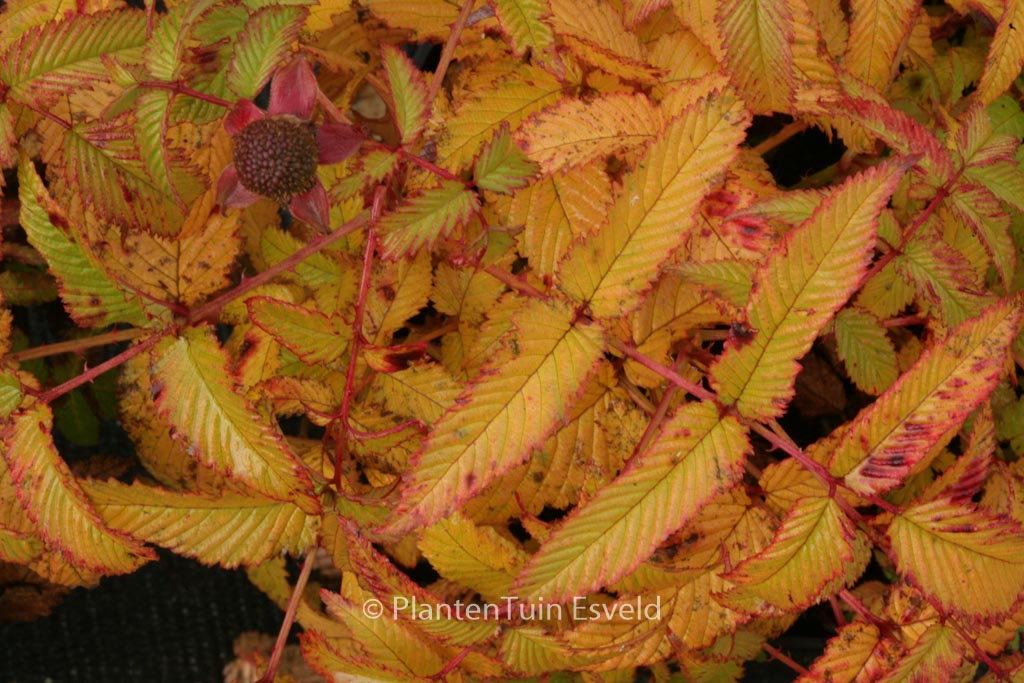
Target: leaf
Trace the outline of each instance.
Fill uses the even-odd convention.
[[[876,317],[863,309],[852,307],[839,312],[835,320],[835,332],[838,355],[846,367],[851,379],[861,391],[873,395],[879,395],[895,381],[899,373],[895,348]]]
[[[1020,74],[1024,61],[1024,7],[1019,0],[1009,0],[1005,5],[1005,9],[996,28],[978,87],[975,96],[983,105],[988,105],[1005,92]]]
[[[886,532],[892,543],[892,556],[901,575],[907,577],[927,594],[935,598],[945,611],[971,618],[992,619],[1009,611],[1024,593],[1024,529],[1011,519],[976,510],[971,504],[956,504],[947,499],[938,499],[913,506],[896,515]]]
[[[308,365],[332,365],[345,356],[351,340],[351,327],[339,316],[328,316],[306,307],[266,297],[253,297],[247,300],[247,307],[253,323],[272,336],[282,345],[294,353]]]
[[[962,651],[965,645],[953,627],[940,624],[931,624],[916,640],[902,659],[882,680],[886,683],[895,683],[905,681],[912,683],[922,680],[940,680],[944,678],[952,678],[964,661]]]
[[[541,68],[524,66],[516,69],[495,83],[468,84],[467,88],[470,94],[457,105],[454,113],[445,122],[447,133],[438,141],[438,156],[446,168],[456,170],[468,163],[477,155],[481,147],[499,131],[503,125],[508,125],[511,130],[515,130],[523,119],[558,100],[562,92],[563,84]]]
[[[27,31],[0,56],[0,81],[11,90],[7,98],[29,102],[38,97],[43,102],[52,102],[67,92],[68,84],[72,83],[81,88],[87,88],[89,83],[110,78],[100,58],[140,48],[146,44],[146,20],[144,12],[118,9],[89,15],[76,14],[69,17],[62,17]]]
[[[448,578],[461,584],[480,594],[485,601],[496,602],[507,596],[516,572],[527,556],[524,551],[490,527],[478,526],[458,512],[426,529],[417,544],[424,556],[436,570]]]
[[[645,49],[637,36],[624,27],[622,14],[612,6],[597,0],[550,0],[551,17],[550,22],[556,33],[564,44],[583,61],[615,75],[653,85],[657,83],[660,71],[648,63]]]
[[[879,680],[889,663],[896,656],[890,651],[895,648],[890,640],[882,638],[877,626],[860,622],[852,622],[840,627],[836,635],[828,641],[824,652],[811,666],[809,672],[798,679],[798,683],[811,683],[825,680],[835,683],[853,683],[857,681]]]
[[[989,308],[980,316],[965,323],[923,353],[909,370],[878,399],[860,413],[846,429],[829,462],[830,472],[845,477],[845,484],[857,492],[878,494],[900,485],[907,474],[941,442],[955,431],[971,411],[984,401],[1000,376],[1008,347],[1018,328],[1022,313],[1020,300],[1010,300]]]
[[[75,125],[64,134],[59,145],[44,149],[43,158],[50,166],[48,171],[54,193],[60,196],[79,196],[103,220],[142,229],[151,229],[163,234],[173,234],[185,216],[170,193],[150,176],[142,159],[134,132],[127,124],[127,115],[107,121],[88,121]]]
[[[906,168],[898,164],[887,164],[865,172],[848,180],[831,194],[807,220],[788,234],[758,270],[746,314],[746,325],[753,333],[752,339],[727,342],[725,350],[711,367],[712,383],[724,403],[736,405],[741,414],[754,420],[781,416],[794,392],[793,384],[800,367],[797,361],[807,353],[821,329],[857,288],[870,259],[875,240],[878,216]]]
[[[261,563],[284,552],[298,553],[307,550],[316,541],[317,517],[309,517],[293,504],[228,490],[215,494],[182,493],[136,484],[130,486],[114,482],[85,481],[82,488],[105,523],[110,527],[136,538],[165,547],[208,564],[217,564],[227,568]]]
[[[745,600],[754,597],[785,611],[802,610],[847,586],[862,573],[870,557],[865,537],[857,533],[853,524],[834,499],[822,490],[816,494],[799,498],[783,519],[770,545],[760,552],[743,560],[735,569],[724,576],[726,580],[740,584],[735,592]]]
[[[526,186],[530,178],[537,172],[537,168],[513,142],[506,126],[502,127],[474,163],[474,178],[477,185],[482,189],[505,194],[511,194],[513,190]]]
[[[501,353],[492,358],[479,377],[435,425],[422,450],[415,456],[393,527],[406,527],[411,523],[430,524],[455,509],[504,472],[527,458],[565,419],[582,386],[601,358],[603,337],[596,325],[575,321],[572,307],[564,303],[529,300],[513,317],[514,328]]]
[[[539,274],[550,276],[556,272],[559,262],[569,250],[573,242],[593,233],[601,227],[607,219],[607,210],[611,200],[611,186],[606,173],[596,165],[588,165],[539,178],[515,193],[508,206],[507,222],[512,225],[523,225],[523,229],[517,238],[518,249]]]
[[[515,135],[516,141],[530,158],[539,164],[544,174],[602,159],[651,143],[661,133],[663,126],[660,110],[641,94],[615,93],[590,100],[566,99],[532,116],[523,123]]]
[[[979,291],[970,265],[961,253],[934,237],[930,239],[919,237],[905,243],[894,263],[899,273],[913,285],[920,299],[935,306],[943,322],[950,326],[958,325],[979,314],[991,300]]]
[[[20,211],[20,221],[30,243],[43,257],[60,284],[61,296],[69,313],[79,325],[101,327],[120,322],[137,325],[145,325],[147,317],[137,298],[128,299],[93,256],[68,234],[69,222],[65,211],[52,200],[29,158],[22,154],[18,168]]]
[[[749,119],[733,100],[719,94],[714,94],[692,105],[670,123],[662,137],[651,146],[635,172],[628,175],[611,208],[607,225],[591,239],[576,244],[559,267],[563,290],[578,301],[587,302],[596,318],[618,318],[635,309],[641,302],[643,293],[657,276],[660,266],[685,239],[700,200],[718,180],[735,155]]]
[[[402,51],[385,44],[382,48],[382,60],[393,103],[395,121],[402,143],[407,144],[414,142],[426,124],[429,117],[430,104],[427,100],[427,86],[422,74]]]
[[[203,464],[275,500],[293,502],[309,514],[319,512],[319,506],[307,474],[285,444],[279,431],[263,420],[244,397],[234,392],[234,380],[225,354],[209,330],[200,328],[189,328],[178,337],[166,339],[155,347],[152,371],[159,413],[170,426],[186,436]]]
[[[491,0],[491,4],[494,8],[500,27],[508,38],[513,52],[519,58],[529,50],[535,58],[540,58],[553,47],[554,38],[552,29],[544,19],[548,13],[547,3],[542,0]]]
[[[264,86],[278,64],[288,53],[298,36],[306,17],[306,9],[296,6],[280,6],[268,5],[257,8],[249,17],[237,40],[233,41],[231,59],[227,69],[227,86],[237,96],[243,98],[254,98]]]
[[[122,283],[148,295],[153,299],[192,307],[232,283],[230,276],[242,248],[237,213],[223,215],[215,209],[214,194],[211,190],[197,200],[192,206],[180,233],[173,238],[148,232],[133,231],[123,236],[112,232],[108,239],[98,243],[103,261]]]
[[[1013,278],[1016,260],[1016,250],[1010,235],[1010,217],[995,196],[983,187],[958,182],[950,196],[951,207],[954,214],[961,219],[981,242],[992,261],[1003,283],[1008,287]]]
[[[396,258],[401,255],[408,256],[413,255],[424,247],[430,247],[469,220],[472,215],[480,209],[479,198],[460,181],[442,180],[440,185],[428,189],[401,205],[398,210],[385,216],[379,223],[382,237],[382,251],[386,258]]]
[[[732,417],[720,417],[714,404],[692,403],[684,406],[666,421],[651,445],[631,460],[623,472],[610,484],[600,489],[589,502],[573,511],[525,565],[517,581],[517,594],[524,599],[563,602],[574,596],[597,590],[625,575],[648,557],[663,540],[693,517],[709,500],[738,481],[742,462],[749,448],[743,427]]]
[[[716,19],[725,49],[730,75],[755,112],[788,111],[795,88],[793,68],[793,45],[795,41],[792,12],[788,5],[770,0],[727,0],[718,5]]]
[[[110,530],[105,526],[53,444],[52,435],[52,413],[46,404],[37,404],[16,413],[4,432],[4,455],[18,493],[18,498],[44,541],[57,548],[66,560],[78,569],[106,574],[122,574],[132,572],[148,560],[155,559],[155,554],[135,539]]]
[[[395,261],[384,261],[376,263],[367,300],[364,324],[364,334],[372,344],[391,345],[393,336],[406,325],[408,320],[427,307],[433,291],[433,281],[431,269],[431,255],[422,250],[415,258]]]
[[[843,61],[852,75],[882,93],[895,76],[899,62],[898,58],[918,14],[919,4],[914,0],[856,0],[851,2],[852,18],[847,51]]]

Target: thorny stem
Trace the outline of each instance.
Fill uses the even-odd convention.
[[[462,32],[472,12],[474,5],[474,0],[464,0],[461,11],[456,21],[452,26],[449,36],[442,50],[440,59],[427,93],[426,102],[433,103],[439,92],[444,78],[452,60]]]
[[[334,475],[334,485],[337,490],[341,490],[342,465],[347,454],[349,427],[348,423],[352,400],[355,394],[355,377],[362,340],[363,323],[376,245],[376,226],[381,217],[386,190],[385,186],[378,186],[375,190],[371,212],[370,223],[368,228],[360,283],[352,325],[353,334],[342,404],[338,414],[339,428],[335,452]]]
[[[273,683],[287,639],[289,633],[294,622],[298,607],[312,570],[316,557],[316,546],[308,552],[290,598],[280,630],[264,674],[256,683]]]
[[[782,663],[803,676],[811,676],[810,671],[776,648],[766,643],[762,647],[772,658]]]
[[[143,81],[138,84],[139,87],[169,90],[176,94],[184,95],[225,108],[230,109],[235,105],[233,103],[216,96],[201,92],[177,82],[157,81]]]
[[[40,346],[8,354],[5,358],[17,362],[22,362],[61,354],[78,352],[86,349],[135,339],[145,333],[146,329],[136,328],[117,330],[93,336]]]

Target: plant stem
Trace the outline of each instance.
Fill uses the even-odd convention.
[[[803,122],[792,122],[784,127],[776,133],[755,146],[752,150],[757,154],[762,155],[784,143],[791,138],[807,129],[808,125]]]
[[[524,280],[496,266],[492,265],[484,269],[485,272],[505,284],[510,288],[526,296],[533,298],[544,298],[545,295],[540,291]]]
[[[301,571],[291,595],[282,624],[265,672],[257,683],[273,683],[288,636],[295,618],[300,601],[315,562],[317,548],[313,547],[309,552],[306,557]]]
[[[782,663],[803,676],[811,676],[810,672],[804,667],[788,656],[772,646],[766,643],[762,647],[772,658]]]
[[[432,104],[440,90],[444,78],[452,60],[460,37],[474,6],[474,0],[464,0],[461,11],[456,21],[452,26],[450,34],[442,50],[439,62],[429,86],[427,94],[426,101]]]
[[[178,82],[154,81],[145,81],[138,83],[138,87],[169,90],[176,94],[184,95],[219,106],[229,109],[233,107],[233,103],[216,96],[201,92],[193,89]]]
[[[625,342],[612,338],[609,343],[613,348],[663,378],[701,400],[716,401],[717,397],[714,393],[681,376],[674,370],[656,362],[638,351],[635,347]]]
[[[86,349],[131,340],[143,335],[147,331],[141,327],[121,330],[116,330],[89,337],[50,344],[36,347],[8,354],[7,358],[13,361],[22,362],[55,355],[78,352]]]
[[[119,366],[125,362],[154,346],[164,335],[155,332],[153,335],[115,356],[89,369],[77,376],[40,394],[39,400],[45,403],[49,403],[69,392],[89,382],[109,370]]]
[[[352,325],[352,339],[349,362],[346,374],[346,382],[341,407],[338,414],[339,430],[335,451],[334,474],[334,485],[337,490],[341,490],[342,465],[347,456],[349,429],[348,423],[352,400],[355,394],[355,377],[363,335],[363,323],[376,245],[376,225],[381,218],[386,190],[385,186],[378,186],[375,190],[367,236],[360,283]]]
[[[244,280],[237,286],[193,311],[186,317],[186,323],[190,325],[200,322],[207,318],[216,314],[227,304],[269,281],[281,273],[291,269],[305,259],[364,226],[367,221],[367,215],[361,214],[334,231],[323,235],[319,235],[299,250],[255,276]]]

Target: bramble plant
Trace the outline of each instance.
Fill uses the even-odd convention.
[[[153,544],[212,565],[245,566],[252,581],[287,609],[281,636],[262,680],[274,680],[284,637],[297,619],[305,660],[329,680],[633,680],[640,666],[656,681],[735,681],[748,661],[768,653],[805,681],[997,680],[1024,673],[1017,632],[1024,622],[1024,404],[1019,387],[1024,187],[1019,73],[1024,62],[1024,4],[1016,0],[849,0],[296,0],[147,0],[144,9],[97,1],[18,0],[0,13],[0,163],[6,176],[2,287],[0,558],[48,586],[88,586],[154,559]],[[831,605],[834,633],[808,669],[770,643],[819,602]],[[55,443],[89,442],[113,402],[136,455],[67,463]],[[818,128],[844,151],[783,188],[767,165]],[[30,346],[17,311],[59,298],[68,316],[61,343]],[[403,47],[441,45],[435,71],[419,70]]]

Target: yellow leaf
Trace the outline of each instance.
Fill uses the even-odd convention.
[[[428,305],[432,289],[431,254],[423,250],[415,258],[375,263],[366,305],[364,333],[371,344],[384,346],[392,343],[394,333],[404,327],[407,321]]]
[[[38,404],[17,413],[4,431],[4,456],[10,469],[10,475],[18,491],[18,498],[44,541],[59,549],[64,558],[76,568],[89,572],[120,574],[132,572],[148,560],[155,558],[155,554],[134,538],[112,531],[105,525],[56,449],[52,439],[52,414],[48,405]]]
[[[551,28],[545,20],[548,9],[545,0],[495,0],[493,5],[500,25],[508,37],[514,54],[520,58],[528,49],[535,59],[544,59],[545,54],[552,48],[554,38]]]
[[[594,0],[550,0],[551,15],[551,25],[562,40],[581,60],[623,78],[655,84],[661,71],[647,63],[646,50],[636,35],[625,28],[622,16],[612,5]]]
[[[821,490],[819,495],[801,497],[787,513],[770,545],[759,553],[746,559],[723,578],[741,585],[734,591],[744,601],[754,597],[785,611],[805,609],[853,582],[864,570],[870,558],[866,538],[856,531],[853,524],[834,499]],[[727,605],[731,596],[725,595]]]
[[[502,536],[491,527],[479,526],[460,514],[456,513],[426,529],[420,538],[418,545],[424,556],[436,570],[449,579],[457,582],[479,593],[484,600],[497,603],[507,596],[516,572],[528,555],[515,544]]]
[[[488,80],[478,84],[471,80],[467,85],[467,97],[461,100],[453,115],[449,115],[444,122],[446,133],[438,142],[438,156],[444,166],[455,171],[472,161],[486,142],[490,141],[503,125],[508,125],[513,132],[525,118],[558,100],[562,94],[563,83],[539,67],[521,66],[495,83]]]
[[[565,420],[584,383],[596,367],[603,350],[603,334],[596,325],[574,321],[574,310],[567,303],[532,300],[524,304],[513,298],[510,305],[521,306],[513,318],[514,332],[504,343],[504,351],[494,358],[478,379],[434,427],[421,452],[415,458],[399,510],[396,528],[418,523],[430,524],[463,504],[496,477],[523,461]]]
[[[730,74],[755,113],[789,111],[796,84],[793,65],[793,46],[795,39],[792,14],[793,10],[788,3],[780,3],[773,0],[726,0],[718,5],[716,20],[720,29]]]
[[[1024,8],[1024,4],[1019,0],[1006,0],[1005,8],[1001,16],[991,43],[983,72],[975,96],[981,104],[988,105],[1005,92],[1019,75],[1024,64]]]
[[[969,650],[969,646],[964,643],[953,627],[941,624],[933,624],[925,630],[909,649],[897,665],[880,680],[886,683],[916,683],[920,681],[958,680],[957,671],[963,662],[963,651]],[[959,680],[973,680],[973,670]]]
[[[974,509],[972,504],[956,504],[944,498],[915,505],[895,516],[887,532],[892,544],[891,554],[901,575],[906,576],[925,593],[935,598],[945,611],[971,618],[992,619],[1008,612],[1024,593],[1024,529],[1014,520]]]
[[[639,305],[646,290],[657,276],[660,266],[686,238],[699,202],[716,183],[735,155],[749,118],[733,99],[716,93],[692,105],[670,123],[662,137],[651,146],[636,171],[626,177],[623,188],[612,205],[607,225],[596,235],[575,245],[559,267],[563,289],[577,300],[588,303],[597,318],[619,318]]]
[[[1017,330],[1021,316],[1021,304],[1017,299],[990,308],[981,316],[965,323],[922,354],[914,365],[876,401],[860,413],[844,432],[843,437],[834,449],[829,466],[832,473],[845,478],[846,484],[856,491],[878,494],[900,485],[908,473],[937,446],[942,444],[959,426],[971,411],[985,399],[1000,376],[1008,347]]]
[[[514,137],[529,157],[539,164],[543,172],[549,174],[555,171],[596,161],[652,142],[659,134],[663,125],[659,110],[642,94],[615,93],[587,101],[569,98],[534,115],[522,124]]]
[[[162,546],[205,563],[231,567],[261,563],[284,552],[301,553],[315,543],[319,519],[304,513],[292,504],[228,490],[213,494],[180,493],[136,484],[130,486],[114,482],[85,481],[81,486],[107,525],[133,537]]]
[[[524,226],[517,238],[520,253],[529,260],[531,267],[540,274],[549,276],[555,273],[558,263],[565,255],[573,242],[598,230],[607,218],[608,205],[611,201],[611,184],[604,170],[595,163],[542,177],[515,193],[508,205],[507,218],[509,224]]]
[[[753,336],[742,341],[729,340],[725,350],[711,368],[712,383],[724,402],[735,405],[743,415],[757,420],[782,415],[794,392],[793,384],[800,367],[797,361],[808,351],[821,329],[857,288],[869,261],[874,244],[878,217],[904,172],[905,166],[890,163],[855,176],[834,191],[805,222],[790,232],[757,271],[745,321]]]
[[[308,7],[309,14],[306,20],[305,27],[309,32],[315,34],[325,30],[333,26],[334,22],[333,20],[334,16],[348,12],[352,4],[352,0],[316,0],[315,4]]]
[[[811,665],[809,674],[800,677],[797,683],[814,683],[820,681],[829,681],[833,683],[852,683],[879,680],[884,670],[888,668],[888,662],[896,657],[891,651],[894,647],[889,640],[882,638],[877,626],[860,622],[853,622],[840,627],[836,636],[830,639],[823,654]]]
[[[742,461],[749,447],[743,427],[732,417],[719,417],[717,407],[707,403],[692,403],[684,406],[665,422],[659,434],[645,451],[633,457],[624,471],[610,484],[600,489],[590,501],[572,512],[524,567],[517,583],[518,594],[526,599],[560,602],[597,589],[623,576],[647,558],[663,540],[693,517],[712,497],[734,485],[739,477]]]
[[[233,378],[226,355],[208,329],[189,328],[176,338],[170,338],[155,346],[152,371],[154,388],[158,393],[157,404],[160,415],[175,429],[186,436],[193,447],[198,450],[196,457],[205,465],[275,500],[293,502],[308,513],[319,512],[319,503],[314,495],[309,477],[284,442],[279,430],[264,420],[244,398],[235,392]]]
[[[351,340],[351,328],[340,315],[328,316],[303,306],[260,296],[247,299],[247,305],[252,322],[309,365],[330,365],[336,363],[345,355]]]
[[[429,248],[467,222],[480,207],[479,198],[476,193],[471,191],[460,181],[442,180],[439,185],[424,190],[404,203],[395,211],[385,216],[380,222],[382,252],[386,258],[395,259],[414,255],[425,247]]]
[[[390,27],[408,29],[422,42],[429,42],[429,38],[444,41],[449,35],[451,26],[457,19],[462,3],[455,0],[366,0],[360,4]]]
[[[851,4],[852,17],[848,49],[843,62],[851,73],[880,92],[884,91],[895,75],[899,64],[898,58],[916,18],[919,5],[915,0],[854,0]]]

